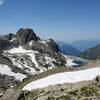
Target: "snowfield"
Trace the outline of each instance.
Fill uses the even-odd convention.
[[[79,71],[69,72],[65,72],[52,75],[49,76],[38,80],[32,82],[26,85],[23,89],[23,90],[27,90],[30,91],[34,89],[48,87],[46,86],[59,84],[68,83],[76,83],[82,81],[88,81],[93,79],[97,76],[100,75],[100,68],[91,68],[93,69],[88,69]]]
[[[31,50],[27,50],[22,47],[23,46],[18,46],[20,47],[13,48],[7,51],[3,51],[5,52],[12,53],[10,54],[21,53],[31,53],[29,52],[33,53],[36,51]]]
[[[3,74],[10,76],[14,76],[16,80],[20,80],[21,81],[25,78],[27,78],[26,75],[20,73],[16,73],[11,70],[11,68],[6,65],[0,65],[0,74],[4,75]]]

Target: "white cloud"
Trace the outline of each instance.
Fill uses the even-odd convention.
[[[4,0],[0,0],[0,7],[4,2]]]

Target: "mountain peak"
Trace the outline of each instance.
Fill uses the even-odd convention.
[[[22,28],[18,30],[16,34],[18,42],[19,42],[19,44],[23,45],[28,43],[29,42],[33,40],[36,41],[40,40],[40,39],[35,33],[32,29],[28,28],[24,29],[25,28]]]

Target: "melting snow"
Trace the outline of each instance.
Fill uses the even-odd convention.
[[[6,65],[0,65],[0,72],[3,76],[3,74],[10,76],[14,76],[16,80],[20,80],[21,82],[25,77],[26,79],[26,75],[20,73],[16,73],[12,72],[11,68]]]
[[[100,75],[100,68],[91,68],[93,69],[88,69],[79,71],[69,72],[60,73],[48,76],[48,77],[43,78],[36,81],[34,81],[26,85],[23,89],[23,90],[27,90],[30,91],[34,89],[48,87],[46,86],[59,84],[68,83],[76,83],[82,81],[86,81],[94,79],[96,76]]]
[[[32,46],[33,41],[31,41],[30,40],[29,45]]]
[[[74,59],[70,59],[68,60],[66,65],[69,66],[78,66],[78,64],[74,63],[73,60]]]
[[[35,58],[35,53],[39,53],[37,51],[29,50],[24,49],[22,46],[18,46],[20,47],[13,48],[7,51],[3,51],[6,52],[7,52],[11,54],[22,54],[23,55],[24,54],[29,56],[30,58],[31,56],[31,61],[36,65],[34,66],[40,69],[39,73],[40,72],[43,72],[43,69],[40,68]],[[35,69],[31,67],[26,64],[22,64],[22,63],[17,61],[13,58],[10,58],[14,65],[15,65],[22,69],[27,68],[29,69],[25,71],[32,75],[35,74],[36,74],[36,73]],[[33,42],[33,41],[32,40],[32,42]],[[31,43],[31,42],[30,41],[30,43]]]
[[[45,41],[38,41],[41,43],[45,44],[47,42]]]
[[[19,62],[14,59],[15,58],[10,58],[13,64],[14,65],[22,69],[27,72],[28,74],[32,75],[36,74],[36,72],[34,68],[30,67],[26,64],[22,64],[22,62]],[[26,70],[24,70],[24,69],[25,69]]]
[[[51,68],[56,66],[55,65],[54,66],[53,61],[56,62],[56,60],[50,57],[46,56],[45,55],[46,64],[48,64],[52,67],[49,67],[49,69],[53,69]]]
[[[78,66],[80,64],[75,63],[73,58],[72,60],[70,57],[63,54],[62,54],[66,59],[66,66]],[[76,59],[77,59],[77,58],[76,57]]]
[[[31,53],[29,52],[33,53],[32,52],[34,53],[36,51],[23,49],[23,47],[19,46],[20,47],[13,48],[7,51],[3,51],[5,52],[12,53],[10,54],[19,53]]]

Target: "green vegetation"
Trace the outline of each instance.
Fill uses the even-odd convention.
[[[93,83],[91,84],[87,84],[83,86],[76,87],[75,89],[70,89],[70,91],[67,91],[66,89],[63,91],[60,90],[62,89],[55,90],[51,90],[53,89],[49,90],[47,88],[45,89],[38,89],[28,93],[27,97],[24,98],[24,100],[99,100],[100,98],[100,85],[98,84]],[[21,98],[20,100],[22,100]]]

